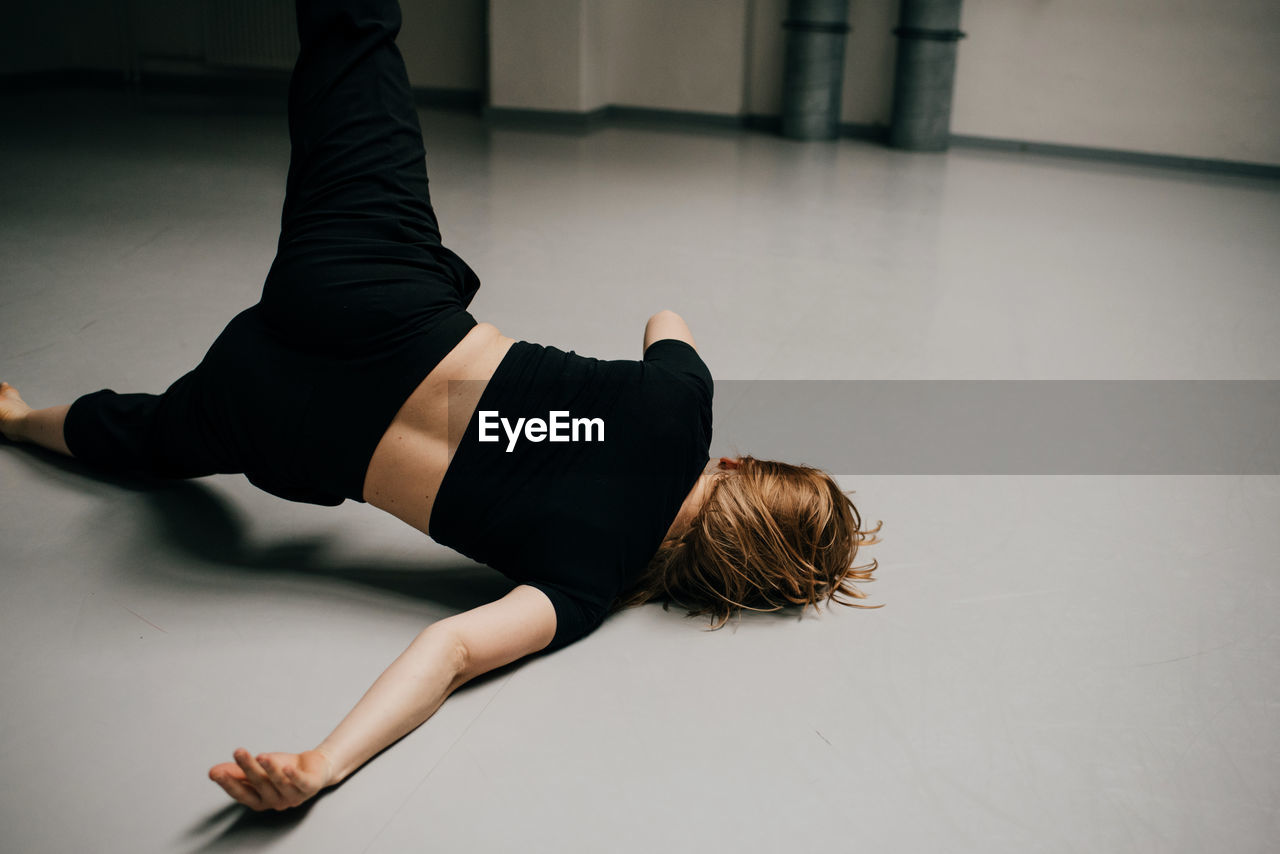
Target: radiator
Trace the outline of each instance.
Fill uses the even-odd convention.
[[[293,66],[298,50],[298,44],[293,0],[204,0],[204,31],[206,60],[209,64],[253,68],[273,68],[288,69]]]

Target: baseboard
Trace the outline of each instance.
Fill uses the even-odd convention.
[[[742,117],[742,126],[747,129],[765,133],[779,133],[781,129],[781,118],[775,115],[759,114],[747,114]]]
[[[607,126],[637,126],[736,129],[744,129],[768,133],[780,133],[781,121],[780,116],[764,114],[729,114],[611,105],[606,105],[591,111],[567,111],[498,107],[487,107],[482,111],[485,118],[494,124],[576,132],[588,132]],[[841,123],[838,134],[843,137],[883,142],[888,139],[888,128],[879,124]]]
[[[419,106],[464,111],[478,114],[482,111],[484,103],[484,94],[481,90],[413,86],[414,100]]]
[[[574,133],[588,133],[607,126],[671,128],[739,129],[745,126],[745,117],[736,115],[613,105],[608,105],[589,111],[567,111],[485,106],[483,114],[487,121],[496,126]]]
[[[846,123],[838,124],[838,136],[844,138],[849,138],[880,142],[886,142],[888,137],[888,128],[884,125],[872,123]],[[742,118],[742,125],[748,129],[770,133],[780,133],[782,125],[781,117],[776,115],[760,114],[748,114]]]
[[[983,149],[1006,152],[1019,152],[1094,161],[1172,169],[1274,179],[1280,178],[1280,165],[1131,151],[1119,149],[1013,140],[970,135],[952,134],[950,140],[952,147]]]
[[[140,60],[136,85],[140,91],[161,93],[227,95],[260,95],[279,98],[287,95],[290,72],[282,69],[255,68],[249,69],[209,65],[199,60],[192,60],[148,57]]]
[[[744,119],[742,115],[615,105],[610,105],[604,108],[605,118],[609,123],[618,125],[666,127],[675,126],[714,129],[741,129],[744,125]]]
[[[0,74],[0,93],[13,93],[39,91],[60,88],[111,88],[152,93],[195,95],[260,95],[281,99],[286,96],[291,72],[283,69],[226,67],[207,64],[200,60],[178,57],[144,57],[139,61],[137,80],[131,80],[120,70],[71,69],[47,70]],[[484,94],[478,90],[431,87],[412,87],[415,101],[419,106],[480,112]]]
[[[604,107],[591,111],[566,111],[486,106],[481,110],[485,120],[494,126],[578,134],[589,133],[607,124],[608,108]]]
[[[494,124],[562,132],[587,133],[606,126],[644,124],[670,127],[739,128],[766,133],[780,133],[781,121],[780,116],[764,114],[732,115],[630,107],[611,105],[585,112],[541,110],[499,107],[483,108],[484,117]],[[1280,165],[1159,154],[1093,147],[1045,143],[954,134],[950,138],[951,146],[959,148],[979,148],[998,151],[1017,152],[1172,169],[1275,179],[1280,177]],[[887,144],[890,127],[877,123],[846,123],[839,124],[839,137]]]

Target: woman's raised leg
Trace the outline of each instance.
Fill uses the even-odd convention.
[[[295,0],[301,49],[290,81],[289,110],[291,156],[282,221],[281,248],[297,240],[352,237],[368,237],[439,245],[440,233],[430,201],[421,130],[404,62],[395,42],[402,23],[397,0]]]
[[[462,260],[442,245],[439,227],[430,200],[422,135],[404,63],[395,42],[402,21],[396,0],[296,0],[301,47],[290,84],[289,109],[291,156],[277,255],[265,282],[260,306],[267,325],[280,340],[300,350],[345,358],[375,352],[430,326],[433,320],[464,308],[479,288],[478,278]]]

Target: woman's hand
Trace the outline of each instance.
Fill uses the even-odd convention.
[[[326,754],[319,750],[308,750],[299,754],[287,753],[264,753],[255,757],[241,747],[234,752],[235,761],[222,763],[210,769],[209,778],[219,784],[232,798],[255,811],[282,810],[300,805],[331,783],[332,763]]]

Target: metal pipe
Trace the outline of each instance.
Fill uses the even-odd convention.
[[[849,27],[847,23],[848,0],[788,0],[788,18],[783,22],[786,38],[781,132],[785,136],[797,139],[832,139],[838,137],[841,109],[841,88],[844,64],[844,46]]]
[[[959,29],[962,0],[901,0],[899,26],[893,31],[899,40],[894,87],[893,112],[888,143],[893,147],[921,151],[942,151],[947,149],[950,139],[950,122],[958,40],[966,36]]]

